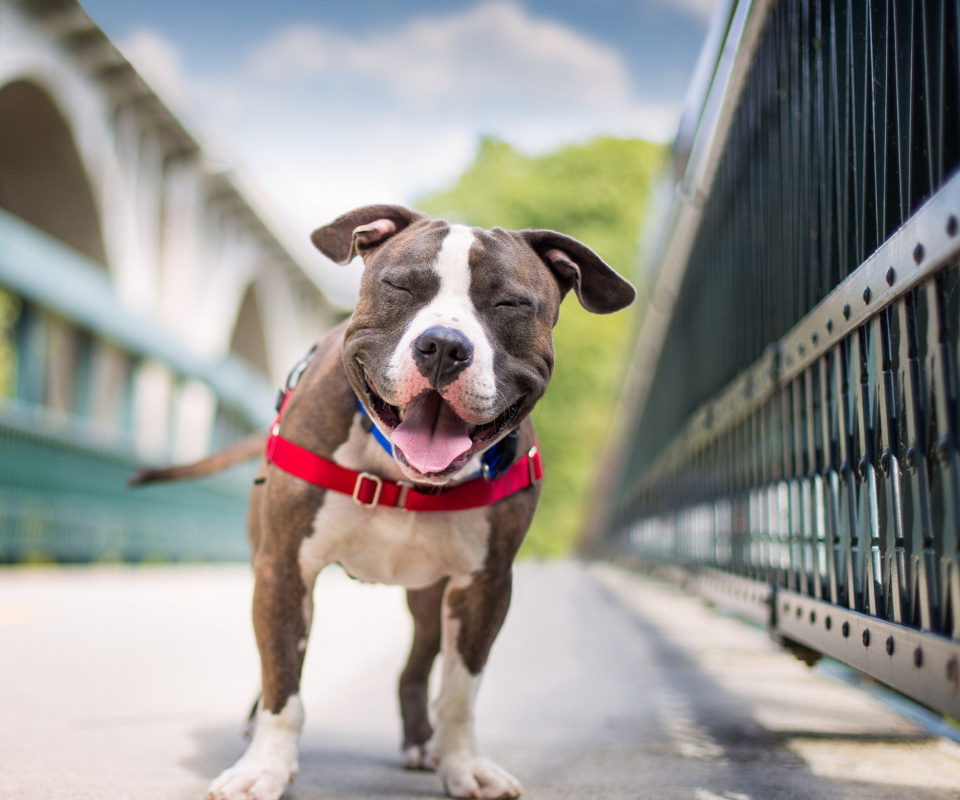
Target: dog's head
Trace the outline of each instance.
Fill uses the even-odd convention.
[[[332,260],[345,265],[358,253],[365,262],[359,301],[345,334],[343,360],[350,382],[377,425],[392,440],[394,456],[407,476],[417,483],[442,484],[460,475],[471,456],[486,450],[519,424],[543,395],[552,373],[554,354],[551,334],[562,298],[572,288],[586,310],[608,314],[628,306],[636,296],[633,287],[583,244],[562,234],[545,230],[508,231],[498,228],[487,230],[451,224],[393,204],[357,208],[314,232],[313,243]]]

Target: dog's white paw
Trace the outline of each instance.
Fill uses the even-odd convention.
[[[429,744],[410,746],[404,750],[403,757],[403,765],[405,769],[414,770],[418,770],[435,771],[438,767],[438,762],[434,755],[430,751]]]
[[[281,759],[249,759],[241,758],[234,766],[226,770],[213,780],[207,790],[206,800],[279,800],[288,785],[297,776],[298,762],[286,763]]]
[[[508,798],[516,798],[522,794],[522,787],[517,779],[488,759],[481,756],[459,756],[453,755],[444,758],[440,766],[440,770],[446,793],[453,798],[485,798],[489,799]]]

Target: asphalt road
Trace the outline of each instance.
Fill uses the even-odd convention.
[[[832,677],[822,666],[811,670],[771,644],[762,631],[717,614],[668,586],[614,570],[566,563],[522,564],[517,570],[513,608],[491,658],[479,698],[478,731],[488,754],[521,779],[531,800],[841,800],[933,800],[960,797],[960,745],[929,735],[867,694]],[[175,800],[202,797],[207,782],[243,752],[242,721],[257,692],[258,666],[249,618],[251,576],[244,566],[0,570],[0,799],[5,800]],[[410,632],[401,590],[357,584],[335,570],[322,574],[316,594],[318,612],[305,670],[303,696],[307,715],[299,779],[285,796],[302,800],[432,798],[443,796],[438,777],[402,771],[399,766],[399,726],[394,689]]]

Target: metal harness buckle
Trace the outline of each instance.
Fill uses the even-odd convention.
[[[398,481],[397,484],[400,489],[396,505],[402,511],[407,512],[406,502],[409,492],[413,487],[413,484],[403,481]]]
[[[530,480],[531,484],[538,484],[542,479],[537,478],[537,463],[539,455],[538,446],[533,446],[528,453],[528,467]]]
[[[379,476],[364,472],[358,474],[352,497],[354,502],[358,505],[364,507],[372,508],[378,505],[383,486],[383,481]],[[376,487],[373,498],[369,503],[363,502],[359,496],[365,479],[375,482]]]

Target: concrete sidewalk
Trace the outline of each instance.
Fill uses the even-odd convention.
[[[767,800],[809,798],[946,800],[960,796],[960,746],[930,737],[865,694],[801,664],[772,645],[763,632],[716,614],[668,586],[613,570],[562,562],[519,566],[512,612],[493,652],[479,700],[478,731],[488,753],[521,779],[530,798],[644,798],[696,800]],[[0,797],[4,800],[149,800],[201,799],[208,781],[243,752],[243,719],[258,690],[258,664],[249,616],[252,581],[246,566],[5,569],[0,574]],[[411,631],[401,589],[357,584],[335,569],[322,574],[316,593],[317,615],[305,669],[303,694],[307,715],[299,779],[286,795],[291,798],[434,798],[442,796],[438,777],[399,769],[399,726],[395,687]]]

